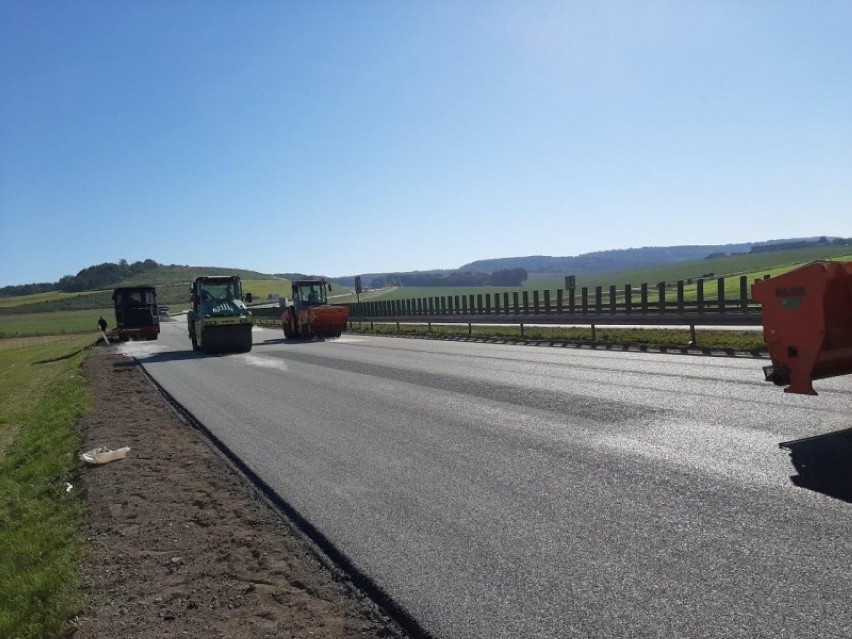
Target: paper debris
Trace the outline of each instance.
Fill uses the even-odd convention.
[[[130,449],[129,447],[125,447],[114,450],[111,450],[105,447],[100,447],[86,452],[80,455],[80,459],[85,462],[91,464],[101,464],[125,458]]]

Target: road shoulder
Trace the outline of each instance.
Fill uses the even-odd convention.
[[[84,451],[103,446],[113,449],[130,446],[127,459],[83,468],[76,489],[83,491],[90,516],[84,533],[90,549],[81,573],[81,586],[87,613],[78,620],[76,639],[183,636],[234,637],[404,637],[403,633],[341,574],[319,560],[314,548],[237,474],[198,432],[179,418],[132,360],[100,346],[82,366],[92,394],[93,411],[83,420]]]

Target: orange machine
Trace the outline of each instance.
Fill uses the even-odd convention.
[[[345,330],[349,312],[348,307],[333,306],[328,304],[327,297],[327,291],[331,291],[331,285],[324,279],[316,279],[298,280],[292,282],[292,303],[286,309],[282,315],[282,324],[285,338],[338,337]]]
[[[852,262],[845,263],[821,261],[812,263],[776,277],[756,283],[752,286],[752,297],[762,305],[764,337],[773,364],[764,368],[766,379],[786,388],[784,392],[817,395],[811,384],[814,380],[852,373]]]

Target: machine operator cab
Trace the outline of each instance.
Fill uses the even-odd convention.
[[[328,304],[327,295],[327,290],[331,290],[331,286],[324,280],[314,280],[298,281],[293,283],[293,300],[297,308],[317,306],[323,306]]]
[[[200,302],[215,301],[227,301],[242,300],[242,294],[241,283],[239,279],[225,278],[217,280],[210,278],[202,284],[203,288],[199,291]]]

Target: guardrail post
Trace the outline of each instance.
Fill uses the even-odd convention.
[[[525,334],[524,331],[524,324],[522,323],[520,323],[520,337],[523,338],[524,338]]]
[[[483,312],[483,298],[482,294],[477,294],[476,297],[476,313],[478,314],[482,314]]]
[[[684,290],[684,280],[677,280],[677,306],[679,314],[684,312],[684,303],[685,299]]]
[[[544,308],[544,313],[548,315],[551,311],[550,296],[550,290],[546,288],[543,292],[544,302],[543,300]]]
[[[602,308],[602,287],[598,285],[595,289],[595,310],[596,314],[601,314]]]
[[[581,309],[583,315],[587,314],[588,310],[588,287],[582,287],[581,292]]]
[[[492,313],[491,300],[491,294],[486,292],[485,297],[485,310],[488,314]]]
[[[616,285],[609,285],[609,309],[611,314],[614,314],[616,311]]]
[[[523,312],[525,315],[529,314],[529,295],[527,290],[522,291]]]
[[[698,313],[704,313],[704,279],[698,279],[696,283],[697,309]]]
[[[659,312],[664,313],[666,310],[666,286],[665,282],[659,282],[657,286],[658,290],[658,308]]]
[[[593,344],[596,343],[596,326],[593,324],[590,325],[591,331],[591,340]]]
[[[624,302],[626,311],[629,315],[632,311],[632,287],[630,283],[625,284],[624,293]]]
[[[495,292],[494,297],[494,311],[496,314],[500,314],[501,310],[500,299],[500,294]]]
[[[726,305],[725,298],[725,284],[724,277],[719,277],[717,281],[718,303],[718,313],[724,313]]]
[[[563,290],[564,289],[560,288],[556,290],[556,314],[562,314],[563,310]]]
[[[504,313],[508,315],[510,311],[509,294],[508,292],[504,292],[503,295],[503,305]]]
[[[647,313],[648,309],[648,287],[647,283],[642,283],[640,286],[640,295],[641,313]]]
[[[513,300],[514,312],[516,315],[520,313],[519,306],[519,294],[516,290],[513,293]]]
[[[467,297],[468,296],[465,295],[461,296],[462,308],[462,313],[463,315],[467,315],[468,311],[467,301]]]
[[[534,289],[533,294],[533,305],[532,307],[535,314],[539,314],[540,308],[539,291]]]
[[[742,310],[744,311],[748,310],[749,295],[748,284],[748,277],[744,275],[740,277],[740,305]]]

